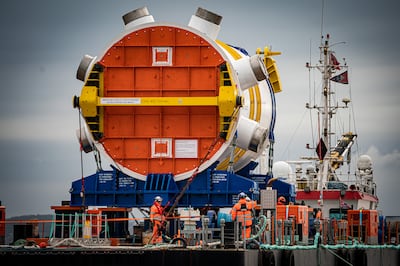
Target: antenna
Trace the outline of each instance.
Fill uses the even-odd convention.
[[[323,42],[323,31],[324,15],[324,0],[322,0],[321,15],[321,26],[320,30],[321,42],[321,46]]]

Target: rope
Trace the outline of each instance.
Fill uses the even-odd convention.
[[[210,146],[207,152],[203,158],[200,161],[193,173],[177,196],[176,196],[173,204],[166,214],[165,216],[167,217],[171,216],[171,215],[178,204],[180,199],[181,199],[186,191],[197,175],[200,167],[202,163],[206,160],[208,156],[220,138],[216,138],[212,144]],[[155,235],[154,232],[148,241],[149,245],[153,239]],[[165,210],[169,205],[171,201],[169,200],[165,206],[164,207]],[[160,231],[163,228],[159,228]]]
[[[171,215],[178,204],[180,199],[181,199],[186,191],[197,175],[200,167],[202,164],[207,158],[210,153],[218,142],[218,140],[221,138],[216,138],[212,144],[210,146],[207,152],[203,158],[202,158],[191,176],[187,181],[185,185],[176,197],[173,204],[169,210],[168,209],[167,217]],[[167,207],[170,202],[168,200]]]
[[[333,251],[327,248],[325,248],[327,251],[333,255],[338,258],[342,261],[348,265],[352,266],[354,265],[350,263],[346,260],[337,254]]]
[[[94,156],[96,163],[97,169],[98,171],[102,171],[103,169],[102,170],[101,156],[98,150],[96,149],[98,148],[94,148]]]
[[[78,108],[78,112],[79,130],[79,134],[80,152],[80,158],[81,176],[81,190],[80,194],[82,198],[82,207],[86,206],[85,205],[85,184],[83,172],[83,154],[82,139],[81,120],[81,110],[82,109]]]
[[[260,228],[256,234],[257,235],[252,235],[249,240],[249,241],[254,239],[259,238],[264,231],[266,227],[267,223],[267,219],[265,215],[260,215],[258,219],[260,224],[260,220],[263,220],[263,223]]]

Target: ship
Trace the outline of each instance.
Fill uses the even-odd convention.
[[[51,207],[55,214],[51,220],[19,221],[14,229],[14,242],[0,247],[0,259],[18,265],[27,261],[44,264],[74,265],[177,265],[316,265],[398,265],[400,261],[397,222],[387,223],[377,211],[378,201],[369,157],[361,156],[358,165],[358,177],[348,185],[335,172],[342,164],[350,162],[351,148],[357,137],[357,133],[347,132],[340,136],[336,145],[332,145],[330,118],[339,106],[331,106],[331,80],[339,77],[334,70],[343,67],[334,62],[328,39],[321,46],[321,65],[315,66],[323,71],[323,107],[315,107],[322,115],[323,132],[314,150],[318,157],[285,162],[274,162],[276,107],[275,94],[283,92],[275,56],[281,54],[265,46],[251,54],[243,48],[217,40],[223,16],[199,7],[186,26],[157,22],[145,6],[122,15],[124,29],[99,56],[83,55],[75,77],[84,83],[80,94],[72,97],[72,106],[79,114],[79,124],[76,134],[81,153],[92,153],[97,166],[95,173],[71,181],[70,199]],[[252,235],[248,238],[242,235],[243,225],[232,219],[230,211],[243,192],[256,204],[252,213]],[[156,197],[163,197],[166,220],[162,243],[153,244],[149,208]],[[5,208],[0,208],[2,220],[0,234],[4,233]],[[49,236],[40,235],[44,223],[50,226]],[[286,205],[277,204],[280,197],[285,198]],[[313,216],[319,208],[322,212],[321,218]],[[103,161],[110,162],[110,169],[104,169]],[[297,166],[294,175],[290,164]],[[307,167],[305,173],[298,165]],[[350,100],[344,100],[345,108]]]
[[[311,207],[314,213],[321,211],[322,217],[327,219],[346,220],[348,211],[358,215],[360,210],[378,217],[378,204],[377,187],[373,177],[373,163],[371,157],[365,154],[358,157],[355,163],[352,158],[359,153],[353,149],[358,147],[357,142],[358,135],[355,131],[355,125],[342,132],[334,132],[338,128],[344,128],[338,124],[351,126],[351,122],[343,121],[346,117],[353,122],[355,118],[347,114],[353,114],[350,96],[338,99],[335,91],[340,90],[342,95],[349,83],[348,66],[346,62],[342,64],[338,60],[332,47],[343,42],[331,44],[329,34],[321,37],[320,54],[317,64],[313,65],[308,61],[305,66],[310,70],[317,70],[321,75],[321,87],[309,94],[316,96],[304,105],[311,112],[315,111],[315,117],[311,115],[312,122],[316,127],[311,134],[315,143],[314,145],[304,144],[309,151],[309,155],[301,157],[297,160],[281,161],[275,163],[276,178],[281,177],[296,185],[296,201]],[[337,115],[342,121],[336,120]],[[377,237],[373,242],[378,243]],[[350,88],[347,95],[351,95]]]

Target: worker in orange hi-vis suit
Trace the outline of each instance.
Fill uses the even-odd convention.
[[[154,202],[150,209],[150,220],[153,226],[152,243],[152,244],[161,243],[162,241],[162,236],[163,224],[165,220],[164,212],[164,208],[161,206],[162,200],[161,196],[156,196],[154,200]]]
[[[246,199],[247,195],[243,192],[242,192],[237,196],[239,197],[239,201],[232,207],[231,213],[232,219],[233,221],[237,219],[237,222],[240,222],[242,226],[242,237],[244,240],[244,238],[248,239],[251,237],[252,217],[252,209],[253,207],[251,202],[247,202]]]
[[[257,216],[256,213],[257,201],[250,199],[247,195],[246,197],[246,201],[250,204],[252,217],[253,221],[254,224],[255,221],[255,217]]]
[[[320,208],[318,208],[316,213],[315,218],[319,220],[322,218],[322,213]]]
[[[253,200],[251,200],[247,195],[246,197],[246,201],[250,203],[253,210],[254,209],[255,209],[257,205],[257,202]]]

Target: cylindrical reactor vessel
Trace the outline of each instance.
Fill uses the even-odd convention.
[[[258,158],[268,145],[268,134],[273,121],[273,92],[279,90],[279,78],[273,82],[270,77],[272,73],[277,77],[274,61],[263,52],[250,56],[243,50],[216,40],[220,28],[221,16],[201,8],[191,18],[187,27],[155,22],[145,6],[122,16],[126,27],[122,33],[100,57],[84,56],[77,72],[77,78],[85,82],[80,95],[73,98],[74,107],[79,108],[86,123],[85,128],[80,130],[78,135],[84,150],[88,152],[96,150],[113,162],[123,173],[144,181],[149,174],[172,173],[176,181],[187,179],[195,172],[201,172],[213,165],[220,170],[232,169],[236,171],[244,167],[251,161]],[[269,67],[266,59],[273,63]]]

